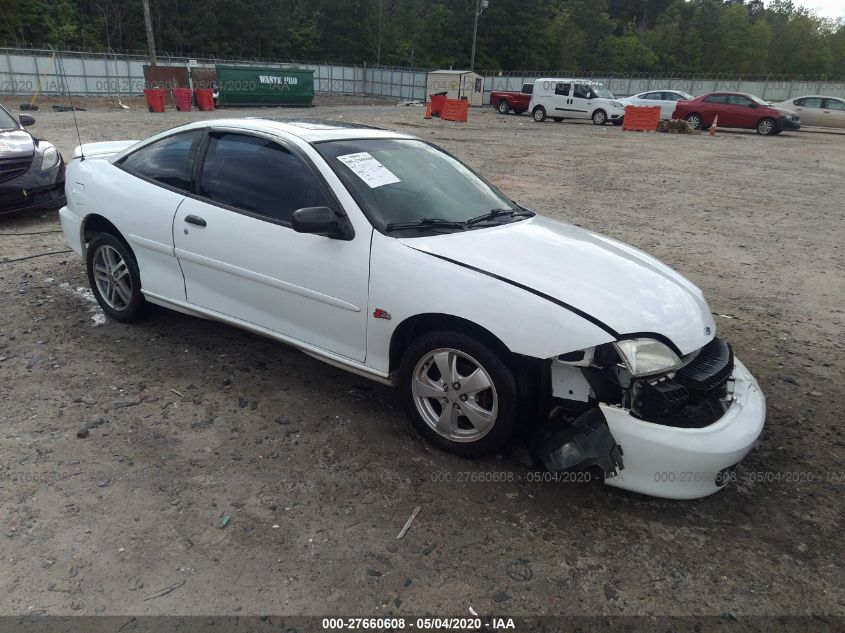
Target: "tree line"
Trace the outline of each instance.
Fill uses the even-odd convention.
[[[832,79],[845,78],[845,22],[821,18],[790,0],[774,0],[765,5],[762,0],[491,0],[478,19],[476,69],[489,71],[559,69],[574,72],[641,72],[718,74],[732,76],[781,76]],[[471,53],[473,17],[480,0],[150,0],[155,43],[160,52],[206,57],[322,61],[357,64],[435,68],[468,67]],[[146,53],[147,41],[141,0],[0,0],[0,44],[19,47],[57,46],[64,49]]]

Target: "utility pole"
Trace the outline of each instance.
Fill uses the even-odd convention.
[[[157,63],[154,37],[153,33],[150,9],[149,0],[142,0],[144,13],[148,46],[151,65],[155,66]]]
[[[474,10],[474,18],[473,37],[472,44],[471,61],[469,70],[474,70],[478,23],[478,19],[483,10],[489,7],[489,0],[477,0]]]
[[[382,32],[382,10],[383,0],[378,0],[378,25],[377,48],[377,62],[376,66],[380,67],[381,48]]]

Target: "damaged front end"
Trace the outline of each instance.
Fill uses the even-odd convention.
[[[762,429],[764,417],[763,399],[755,380],[734,357],[730,344],[716,337],[697,351],[681,357],[668,343],[651,338],[628,339],[559,356],[549,361],[548,386],[551,396],[547,420],[532,427],[526,442],[534,464],[550,470],[600,470],[608,484],[651,494],[676,498],[692,498],[714,492],[725,483],[723,470],[733,467],[750,449]],[[697,480],[688,486],[679,470],[686,464],[704,470],[688,476]],[[737,394],[736,381],[741,381],[741,393]]]

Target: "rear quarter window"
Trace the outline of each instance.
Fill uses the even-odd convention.
[[[130,154],[121,160],[119,164],[124,170],[132,174],[170,187],[188,192],[191,188],[193,158],[196,145],[203,134],[202,130],[192,130],[192,131],[175,134],[156,141]]]

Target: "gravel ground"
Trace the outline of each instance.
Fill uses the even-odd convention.
[[[760,445],[741,465],[736,484],[707,499],[683,503],[652,499],[593,484],[528,483],[523,469],[507,457],[470,462],[444,454],[423,443],[405,420],[392,390],[322,364],[292,349],[220,324],[157,309],[145,323],[126,325],[106,320],[91,301],[82,262],[68,253],[15,262],[1,261],[65,248],[60,233],[9,234],[57,230],[57,213],[0,216],[0,425],[0,614],[454,614],[484,613],[541,614],[845,614],[842,526],[843,423],[839,400],[845,390],[843,351],[843,183],[845,179],[845,134],[803,131],[766,139],[751,133],[720,131],[716,137],[632,133],[580,123],[535,123],[528,118],[473,111],[467,124],[423,120],[421,108],[346,104],[308,110],[237,110],[230,115],[315,116],[393,127],[432,140],[470,163],[518,201],[553,217],[589,227],[647,250],[690,277],[707,295],[721,333],[755,374],[768,398],[768,420]],[[77,115],[83,141],[137,138],[213,113],[148,114],[142,107],[124,111],[94,103]],[[35,131],[69,156],[77,141],[70,113],[38,112]],[[457,481],[464,474],[513,473],[521,482]],[[417,505],[422,509],[403,540],[394,537]],[[432,481],[446,472],[452,483]]]

